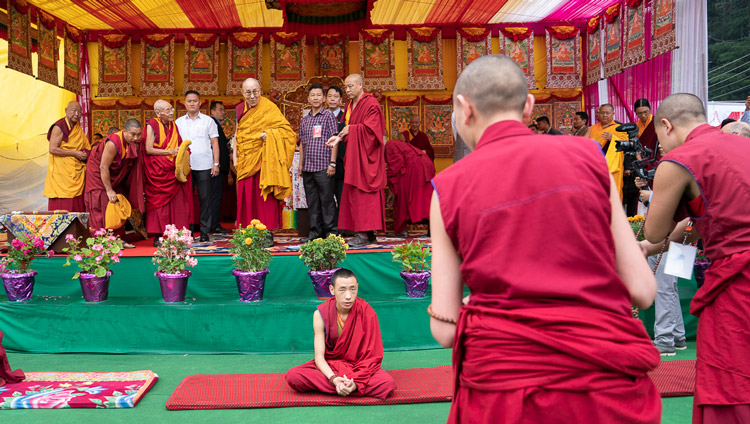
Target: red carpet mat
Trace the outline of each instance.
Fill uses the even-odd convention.
[[[194,375],[186,377],[178,386],[166,403],[166,408],[170,410],[205,409],[223,409],[322,406],[359,405],[380,405],[443,402],[451,401],[453,389],[452,369],[449,365],[441,367],[394,370],[388,372],[396,381],[397,389],[387,400],[381,400],[370,397],[345,397],[316,393],[298,393],[291,389],[285,381],[283,373],[253,374]]]
[[[658,367],[653,371],[648,374],[659,391],[662,397],[674,397],[693,396],[695,385],[695,360],[673,360],[669,361],[661,361]]]

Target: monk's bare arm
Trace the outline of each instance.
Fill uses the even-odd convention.
[[[450,319],[457,319],[462,302],[463,284],[460,272],[461,260],[454,248],[446,231],[442,217],[437,192],[433,192],[430,213],[432,252],[431,266],[432,270],[432,301],[431,306],[434,314]],[[436,341],[444,347],[452,347],[456,330],[456,325],[430,318],[430,325],[432,334]]]
[[[50,137],[49,146],[49,153],[56,156],[67,157],[74,157],[82,161],[85,161],[87,157],[87,153],[79,151],[62,149],[60,146],[62,142],[63,135],[62,131],[59,127],[55,125],[52,130]]]
[[[316,366],[319,370],[328,380],[334,373],[325,359],[325,342],[326,330],[324,322],[320,312],[316,310],[313,316],[314,340],[314,358]]]
[[[100,176],[108,197],[109,201],[115,203],[117,199],[116,194],[113,189],[111,184],[110,167],[117,152],[117,150],[113,143],[105,141],[105,145],[100,164]]]
[[[614,180],[610,175],[611,230],[614,242],[616,267],[618,274],[624,283],[630,294],[632,304],[641,309],[647,308],[653,303],[657,289],[656,281],[639,245],[636,240],[631,227],[626,218]]]
[[[673,162],[664,161],[659,164],[655,175],[653,187],[653,194],[644,228],[644,235],[650,243],[660,243],[675,228],[674,215],[683,195],[687,189],[692,178],[685,168]]]
[[[145,146],[147,155],[166,156],[175,154],[180,150],[177,148],[172,150],[160,149],[154,147],[155,137],[152,127],[149,125],[147,125],[147,133],[146,142]]]

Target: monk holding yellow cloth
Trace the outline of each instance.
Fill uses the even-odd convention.
[[[598,110],[596,115],[599,122],[590,128],[590,137],[599,143],[605,155],[609,170],[616,184],[621,201],[623,194],[624,153],[616,151],[617,141],[623,141],[628,139],[627,133],[615,131],[619,124],[614,121],[614,107],[610,104],[603,104]]]
[[[91,147],[89,140],[79,124],[82,111],[80,104],[74,101],[68,104],[65,110],[65,117],[54,123],[50,128],[47,135],[49,143],[49,162],[43,195],[49,198],[48,210],[66,210],[72,212],[85,212],[84,195],[86,163]]]
[[[237,172],[237,219],[240,225],[246,226],[252,219],[258,219],[272,230],[281,227],[281,203],[279,202],[292,194],[291,176],[289,170],[292,163],[297,137],[290,124],[275,104],[262,96],[260,84],[257,80],[250,78],[243,82],[242,90],[244,101],[236,106],[237,126],[234,159]]]

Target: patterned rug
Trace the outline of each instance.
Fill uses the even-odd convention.
[[[205,409],[225,409],[346,405],[382,405],[416,403],[451,402],[453,390],[452,368],[448,365],[440,367],[396,370],[387,371],[396,381],[397,388],[393,394],[385,400],[369,397],[343,397],[319,393],[299,393],[290,388],[286,382],[282,373],[258,374],[195,375],[186,377],[178,386],[166,403],[166,408],[170,410]]]
[[[653,371],[648,374],[658,389],[662,397],[676,397],[693,396],[695,385],[695,374],[696,360],[671,360],[669,361],[661,361],[658,367]]]
[[[5,385],[0,387],[0,409],[44,409],[67,408],[133,408],[157,381],[158,376],[150,370],[125,372],[34,372],[26,373],[26,379],[19,383]]]
[[[424,242],[430,248],[430,238],[426,235],[404,238],[382,236],[377,236],[377,243],[356,247],[350,245],[348,253],[360,253],[376,251],[390,251],[399,245],[414,241]],[[210,242],[198,242],[192,244],[196,255],[228,255],[230,247],[229,240],[229,235],[212,235]],[[274,237],[274,246],[268,249],[272,254],[295,254],[299,252],[299,248],[302,243],[302,238],[295,235],[282,235],[276,234]]]

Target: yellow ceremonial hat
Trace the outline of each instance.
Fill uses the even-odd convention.
[[[132,211],[131,205],[125,196],[121,194],[117,194],[118,202],[116,203],[108,202],[108,204],[105,213],[105,227],[108,229],[118,229],[122,227],[130,216]]]
[[[192,142],[189,140],[184,140],[180,146],[176,157],[175,164],[175,176],[178,181],[183,183],[187,181],[187,177],[191,171],[189,157],[188,147]]]

